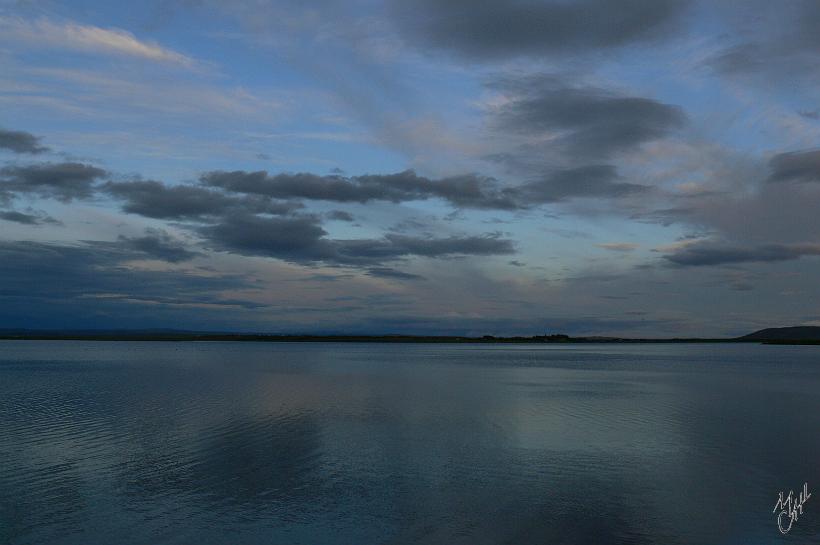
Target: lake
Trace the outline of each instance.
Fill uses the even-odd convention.
[[[0,544],[470,544],[723,544],[820,543],[820,492],[813,493],[787,535],[780,534],[774,509],[780,492],[820,489],[820,346],[770,346],[743,344],[521,345],[1,341],[0,346]]]

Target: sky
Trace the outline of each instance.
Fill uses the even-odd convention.
[[[67,329],[173,329],[283,333],[373,333],[512,335],[732,336],[771,326],[820,325],[820,148],[820,4],[814,1],[576,0],[313,0],[152,0],[137,2],[0,0],[0,328]]]

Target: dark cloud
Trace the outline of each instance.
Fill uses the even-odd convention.
[[[716,55],[709,60],[709,64],[719,72],[727,74],[735,74],[760,71],[767,68],[771,62],[771,53],[769,49],[758,44],[752,43],[744,43],[727,48]]]
[[[49,151],[49,148],[40,145],[39,138],[29,133],[22,131],[13,131],[0,128],[0,149],[5,149],[10,150],[16,153],[26,153],[35,154]]]
[[[376,199],[387,200],[395,200],[396,196],[388,193],[378,185],[360,186],[338,175],[323,176],[307,173],[269,175],[266,171],[249,172],[241,171],[214,171],[203,175],[200,180],[206,185],[240,193],[262,195],[277,198],[300,198],[314,200],[325,200],[341,202],[365,202]],[[407,177],[415,177],[414,173],[407,172]]]
[[[511,210],[518,208],[522,205],[516,202],[509,192],[498,188],[496,179],[470,174],[440,179],[436,181],[429,181],[426,187],[430,194],[446,200],[458,207],[469,208]]]
[[[769,88],[773,85],[790,85],[799,80],[815,79],[820,63],[818,56],[820,45],[817,29],[820,24],[820,4],[814,0],[798,0],[776,3],[748,0],[743,2],[715,3],[719,8],[729,8],[723,13],[728,24],[727,35],[735,37],[736,41],[709,58],[705,63],[719,73],[728,76],[751,78]]]
[[[591,165],[557,171],[539,180],[528,183],[515,190],[525,201],[533,203],[551,203],[563,201],[573,198],[615,198],[646,191],[648,187],[643,185],[621,182],[615,167],[608,165]]]
[[[497,234],[488,234],[477,236],[437,238],[417,237],[394,234],[387,234],[383,240],[369,241],[345,241],[347,247],[359,251],[361,255],[391,258],[414,255],[429,257],[446,257],[454,255],[474,255],[485,256],[514,254],[515,250],[512,241],[502,238]]]
[[[14,211],[4,211],[0,213],[0,219],[7,221],[14,222],[27,225],[35,225],[39,224],[39,219],[37,216]]]
[[[370,175],[347,179],[336,176],[321,176],[306,174],[271,176],[264,172],[211,172],[202,177],[203,186],[184,185],[170,186],[154,181],[108,182],[101,187],[108,194],[124,201],[123,211],[160,219],[192,220],[201,223],[194,230],[214,249],[238,254],[271,257],[297,263],[318,263],[371,266],[374,275],[386,276],[391,273],[374,266],[411,256],[420,256],[437,258],[464,255],[498,255],[514,253],[513,243],[496,234],[445,238],[413,237],[391,234],[379,239],[340,240],[328,238],[318,215],[291,215],[299,205],[270,199],[297,198],[363,202],[372,199],[398,200],[431,196],[447,196],[451,202],[481,202],[487,206],[498,204],[490,194],[500,194],[493,180],[469,176],[432,181],[409,171],[392,175]],[[121,242],[156,258],[171,261],[182,261],[195,255],[163,236],[154,233],[142,238],[121,238]],[[515,191],[508,190],[504,206],[521,206],[512,202]],[[348,221],[354,218],[345,212],[331,216]]]
[[[106,171],[90,165],[72,162],[64,163],[45,163],[22,166],[6,166],[0,170],[0,191],[10,194],[34,194],[41,197],[52,198],[67,202],[77,199],[89,198],[93,195],[95,182],[101,178],[107,175]]]
[[[165,231],[158,229],[147,229],[145,236],[139,237],[128,237],[120,236],[117,241],[125,247],[144,254],[148,257],[173,263],[177,263],[190,260],[201,254],[186,249],[183,243],[175,239]]]
[[[346,177],[339,175],[322,176],[308,173],[280,174],[271,175],[264,171],[253,172],[237,171],[229,172],[217,171],[204,174],[201,179],[203,184],[239,193],[258,195],[281,199],[299,199],[365,203],[371,201],[401,202],[434,198],[441,198],[458,207],[493,209],[515,209],[518,205],[498,187],[497,181],[491,178],[470,174],[434,180],[418,175],[411,170],[392,174]]]
[[[198,232],[211,242],[216,249],[240,254],[273,257],[295,261],[309,261],[320,260],[328,255],[327,240],[323,238],[327,233],[313,216],[272,218],[243,214],[228,217],[216,225],[203,226]]]
[[[317,273],[295,279],[295,281],[302,282],[336,282],[342,280],[350,279],[355,277],[355,275],[351,273],[327,274],[329,273]]]
[[[226,218],[218,224],[201,227],[198,232],[212,243],[215,249],[247,255],[272,257],[294,262],[322,262],[335,264],[374,265],[410,256],[445,257],[460,255],[498,255],[515,253],[512,242],[495,234],[465,237],[431,238],[389,234],[380,239],[337,240],[326,238],[327,233],[314,216],[303,216],[282,218],[247,215],[237,215]]]
[[[811,182],[820,182],[820,150],[809,150],[807,151],[802,151],[782,153],[774,156],[770,161],[771,174],[768,180],[774,182],[788,181]]]
[[[227,210],[233,203],[233,199],[223,194],[194,186],[177,186],[169,187],[159,181],[110,182],[104,185],[104,190],[113,196],[124,200],[123,211],[157,219],[182,219],[197,218],[203,216],[220,214]]]
[[[630,219],[646,223],[656,223],[664,226],[668,226],[678,222],[682,222],[694,214],[695,210],[689,207],[678,207],[674,208],[670,208],[637,212],[631,215]]]
[[[394,268],[386,267],[374,267],[367,270],[367,274],[374,277],[381,278],[399,280],[423,280],[425,277],[418,275],[409,273],[398,270]]]
[[[208,273],[204,275],[191,271],[171,271],[136,269],[126,266],[127,261],[144,258],[144,253],[125,244],[97,241],[66,245],[24,241],[0,241],[0,322],[24,328],[29,322],[37,327],[112,327],[148,327],[161,324],[167,326],[180,323],[179,319],[184,318],[186,324],[202,323],[215,317],[208,314],[208,308],[227,310],[258,307],[258,302],[239,300],[235,296],[223,297],[223,292],[254,288],[254,284],[245,276]]]
[[[507,102],[492,112],[492,123],[497,130],[520,135],[550,135],[549,147],[560,146],[574,157],[606,158],[613,153],[632,149],[646,142],[661,138],[684,125],[686,117],[679,107],[662,103],[649,98],[626,96],[600,88],[569,85],[559,78],[550,76],[500,79],[490,85],[512,96]]]
[[[820,255],[820,244],[807,243],[803,244],[774,244],[754,246],[740,246],[722,245],[711,243],[699,243],[686,246],[663,257],[675,265],[684,266],[705,266],[726,265],[746,263],[755,263],[776,262],[794,260],[804,256]]]
[[[283,199],[310,199],[340,202],[368,202],[372,200],[399,202],[432,198],[440,198],[459,208],[514,210],[528,208],[534,205],[564,201],[572,198],[617,197],[646,190],[645,186],[622,182],[612,165],[589,165],[570,169],[556,170],[521,186],[504,187],[495,179],[471,174],[432,180],[418,175],[411,171],[385,175],[367,175],[348,178],[337,176],[320,176],[312,174],[285,174],[269,175],[265,172],[211,172],[202,177],[202,183],[231,191]]]
[[[58,224],[61,223],[45,214],[29,214],[12,210],[8,211],[0,211],[0,220],[18,223],[26,225]]]
[[[753,284],[740,282],[733,282],[729,284],[731,289],[734,291],[751,291],[755,289],[755,287]]]
[[[683,12],[689,2],[682,0],[580,0],[575,2],[526,0],[495,1],[453,0],[420,0],[412,3],[395,1],[395,18],[410,42],[416,43],[421,39],[424,44],[476,59],[501,59],[522,55],[560,54],[617,47],[654,38],[669,36],[671,28]]]
[[[617,252],[632,252],[636,250],[639,246],[638,244],[625,242],[621,242],[619,243],[605,243],[595,244],[596,247],[610,251]]]
[[[297,203],[280,203],[261,198],[240,198],[199,186],[185,185],[169,186],[157,181],[142,180],[125,182],[107,182],[101,189],[114,197],[124,200],[123,211],[152,218],[184,220],[197,219],[210,216],[218,216],[233,212],[244,211],[256,213],[279,214],[286,214],[300,207]]]
[[[817,211],[820,204],[820,151],[812,149],[777,154],[766,159],[746,156],[720,164],[704,160],[703,167],[695,165],[695,169],[703,168],[706,175],[706,186],[715,190],[669,195],[666,202],[675,206],[669,209],[651,212],[637,211],[632,216],[641,221],[655,221],[665,224],[685,224],[690,231],[715,240],[732,241],[732,246],[747,249],[773,244],[786,245],[806,241],[820,241],[820,224],[817,220]]]
[[[339,210],[333,210],[327,213],[327,218],[331,220],[337,221],[352,222],[356,220],[353,215],[345,211]]]

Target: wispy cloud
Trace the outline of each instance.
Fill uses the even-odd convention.
[[[17,78],[29,78],[31,89],[25,93],[15,93],[13,89],[8,90],[7,82],[0,79],[0,92],[9,92],[7,96],[0,96],[0,102],[47,108],[64,112],[97,116],[110,115],[116,118],[126,117],[132,109],[140,114],[152,112],[170,115],[224,116],[234,119],[239,117],[259,119],[281,111],[281,103],[275,98],[257,95],[241,87],[219,87],[206,82],[189,82],[176,79],[147,82],[134,77],[130,74],[107,74],[99,71],[69,68],[22,68],[12,67]],[[49,97],[58,87],[61,93]]]
[[[191,57],[162,46],[156,42],[140,40],[130,32],[116,28],[104,28],[67,21],[55,21],[44,19],[31,21],[19,18],[0,17],[0,39],[7,42],[25,42],[27,46],[57,48],[99,54],[126,56],[191,68],[196,67],[199,63]]]
[[[604,243],[596,244],[597,247],[607,250],[618,252],[631,252],[637,249],[640,245],[633,243],[618,242],[614,243]]]

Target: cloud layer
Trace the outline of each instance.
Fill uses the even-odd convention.
[[[614,48],[664,37],[664,30],[668,30],[682,14],[688,3],[683,0],[657,0],[649,3],[636,0],[582,0],[575,2],[556,2],[524,0],[515,0],[507,2],[475,2],[468,0],[424,0],[411,4],[395,2],[396,19],[411,43],[421,42],[427,46],[448,51],[474,59],[495,60],[521,55],[532,56]]]
[[[341,323],[420,330],[519,327],[585,327],[696,334],[732,323],[748,327],[816,317],[820,198],[820,107],[814,92],[818,73],[817,2],[807,0],[702,2],[697,0],[325,1],[310,5],[290,0],[275,2],[200,0],[82,10],[58,0],[48,9],[23,3],[5,5],[0,16],[0,218],[3,234],[0,313],[8,324],[18,316],[116,316],[130,324],[159,315],[173,323],[200,319],[265,329]]]

